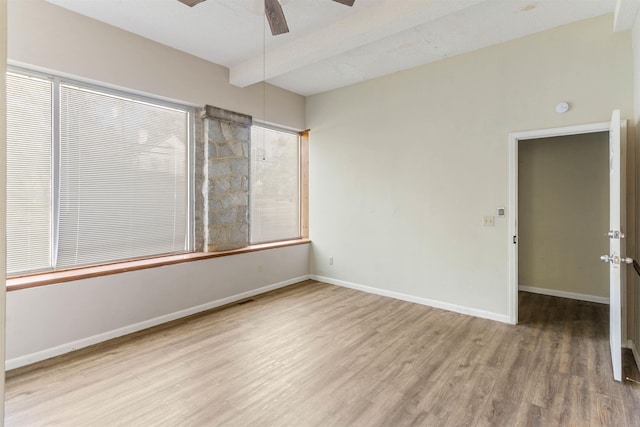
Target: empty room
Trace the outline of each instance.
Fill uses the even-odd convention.
[[[1,121],[4,236],[0,248],[6,274],[0,305],[5,361],[2,420],[7,426],[175,426],[447,426],[452,425],[629,426],[640,425],[640,182],[640,134],[640,0],[0,0]]]

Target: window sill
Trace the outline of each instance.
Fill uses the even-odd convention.
[[[61,283],[71,281],[151,268],[188,262],[228,256],[284,247],[311,243],[309,239],[299,239],[254,245],[239,249],[221,252],[196,252],[123,262],[58,271],[10,277],[6,279],[6,291],[12,291]]]

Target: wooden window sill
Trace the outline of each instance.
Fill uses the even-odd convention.
[[[253,245],[240,249],[221,252],[196,252],[129,261],[50,272],[32,274],[20,276],[11,276],[6,279],[6,291],[11,291],[60,283],[108,275],[169,265],[247,253],[277,248],[311,243],[309,239],[300,239]]]

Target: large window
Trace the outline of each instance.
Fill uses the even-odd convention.
[[[253,125],[252,129],[251,144],[250,202],[250,239],[252,243],[268,242],[296,238],[300,237],[300,139],[298,134]]]
[[[12,274],[96,264],[186,251],[190,248],[189,203],[189,155],[190,109],[57,79],[31,76],[13,71],[7,78],[8,127],[7,150],[7,273]]]

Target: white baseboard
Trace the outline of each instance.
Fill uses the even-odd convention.
[[[311,279],[334,285],[353,289],[365,292],[423,305],[481,318],[492,320],[504,323],[510,323],[508,315],[500,314],[481,310],[459,305],[443,302],[415,296],[387,290],[365,286],[345,281],[317,275],[310,275]]]
[[[609,298],[585,294],[554,290],[550,289],[533,287],[523,285],[519,285],[519,290],[528,292],[571,299],[605,304],[609,304]]]
[[[231,296],[186,309],[153,318],[148,320],[89,337],[63,344],[58,346],[15,358],[6,360],[5,365],[6,370],[14,369],[44,360],[86,347],[115,338],[165,323],[194,314],[241,300],[310,279],[310,275],[306,275]]]
[[[637,368],[640,369],[640,354],[633,340],[628,340],[627,347],[627,348],[631,349],[634,357]]]

